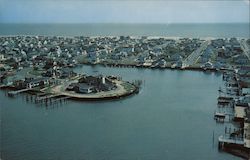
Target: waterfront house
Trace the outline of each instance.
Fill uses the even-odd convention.
[[[37,79],[30,78],[26,78],[26,80],[25,78],[26,88],[30,88],[39,87],[37,86],[42,87],[45,85],[48,85],[49,83],[49,78],[47,77],[44,77],[40,78],[35,78]]]
[[[151,59],[146,59],[144,63],[143,62],[143,66],[147,67],[152,66],[153,61],[154,63],[153,59],[149,58]]]
[[[239,102],[244,103],[250,103],[250,94],[242,96],[239,97]],[[249,111],[249,113],[250,113],[250,112]]]
[[[244,147],[248,148],[250,151],[250,110],[248,109],[247,108],[246,117],[244,123],[244,132],[243,136],[244,142]]]
[[[112,81],[105,77],[101,76],[96,76],[98,77],[92,76],[85,76],[80,79],[79,79],[78,83],[81,84],[85,84],[89,86],[92,86],[92,91],[105,91],[112,90],[116,88],[116,86]]]
[[[0,74],[0,83],[4,83],[5,78],[6,80],[6,75]]]
[[[213,64],[209,61],[205,63],[202,67],[205,69],[213,69],[214,68]]]
[[[78,83],[71,83],[71,84],[67,86],[66,90],[69,91],[76,91],[78,86]]]
[[[6,75],[1,73],[0,76],[0,83],[3,83],[3,81],[6,77]]]
[[[97,88],[97,90],[102,91],[107,91],[114,90],[116,87],[116,85],[110,81],[110,80],[103,77],[103,80],[102,81],[104,82],[100,83],[100,84]]]
[[[225,64],[217,61],[214,65],[214,68],[218,70],[224,68],[225,68]]]
[[[143,64],[145,62],[146,58],[146,56],[140,55],[137,59],[136,61],[140,64]]]
[[[244,95],[242,96],[246,95],[250,95],[250,88],[248,87],[244,87],[242,88],[241,89],[241,95]]]
[[[244,119],[246,116],[246,112],[249,107],[249,103],[241,103],[239,102],[235,104],[234,111],[235,109],[234,119],[237,121],[244,121]]]
[[[76,92],[79,93],[88,94],[93,92],[94,91],[94,87],[84,83],[78,83],[78,85],[76,87]]]
[[[250,75],[243,75],[238,77],[237,76],[240,88],[249,88],[250,86]]]
[[[165,59],[161,59],[159,60],[158,61],[158,65],[161,67],[166,67],[166,60]]]
[[[21,79],[20,80],[16,80],[13,82],[13,86],[14,85],[16,89],[22,89],[26,88],[26,85],[25,80]]]

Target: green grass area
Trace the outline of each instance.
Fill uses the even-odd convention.
[[[211,58],[212,63],[213,62],[216,62],[217,60],[218,55],[217,55],[216,51],[213,51]]]
[[[135,89],[135,86],[127,82],[125,82],[121,84],[125,89],[126,91],[130,91]]]
[[[51,88],[53,87],[49,86],[44,90],[42,91],[46,93],[51,93]]]
[[[34,70],[30,70],[32,71],[27,72],[32,75],[39,76],[42,74],[42,71]]]

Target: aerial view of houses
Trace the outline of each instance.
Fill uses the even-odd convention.
[[[108,76],[98,75],[99,76],[88,75],[84,73],[79,74],[74,71],[75,67],[83,65],[102,65],[106,67],[142,67],[154,69],[168,69],[197,70],[207,72],[216,72],[223,73],[223,79],[226,85],[219,89],[218,108],[214,115],[214,119],[219,123],[224,123],[226,122],[235,123],[237,127],[233,128],[226,128],[224,133],[219,138],[219,149],[224,150],[242,157],[248,157],[250,146],[249,124],[250,120],[250,80],[250,49],[250,39],[229,38],[219,39],[179,38],[172,39],[161,37],[131,37],[127,36],[113,37],[86,37],[80,36],[76,37],[38,36],[3,36],[0,40],[0,87],[3,89],[8,89],[7,95],[11,97],[23,92],[27,92],[36,96],[26,99],[35,103],[48,105],[66,100],[67,99],[94,100],[113,99],[128,96],[139,92],[140,80],[133,82],[123,81],[121,77],[112,75]]]

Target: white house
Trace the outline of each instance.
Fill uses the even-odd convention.
[[[5,58],[3,54],[0,54],[0,61],[5,60]]]

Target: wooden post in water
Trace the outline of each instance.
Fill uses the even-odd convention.
[[[213,143],[212,144],[214,149],[214,129],[213,131]]]
[[[27,94],[26,96],[26,102],[30,101],[29,100],[29,98]]]

